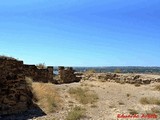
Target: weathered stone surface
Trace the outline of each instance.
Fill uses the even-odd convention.
[[[48,82],[52,82],[53,80],[53,67],[50,66],[45,69],[39,69],[34,65],[24,65],[24,72],[25,76],[30,77],[34,80],[32,81],[42,82],[46,82],[44,83]]]
[[[0,59],[0,115],[17,113],[18,112],[22,112],[28,109],[28,107],[30,107],[32,103],[32,94],[31,89],[27,84],[25,80],[25,76],[23,66],[23,62],[21,61],[6,59]],[[27,96],[26,99],[22,98],[20,93],[22,93],[26,95]],[[24,84],[21,84],[22,83]]]
[[[129,74],[123,74],[107,73],[91,73],[93,74],[88,74],[84,75],[86,74],[83,75],[83,79],[87,80],[91,80],[95,79],[111,82],[123,83],[134,84],[150,84],[152,82],[160,82],[160,78],[154,79],[156,78],[151,78],[143,76],[144,75]]]
[[[59,69],[59,74],[58,74],[60,79],[60,83],[65,83],[78,82],[81,80],[81,77],[76,76],[75,72],[72,67],[69,67],[65,68],[62,66],[60,66]]]
[[[32,99],[33,95],[31,89],[32,91],[31,85],[29,85],[25,79],[25,77],[30,77],[34,80],[32,81],[42,82],[46,82],[57,83],[59,82],[54,80],[53,77],[53,67],[51,66],[49,66],[45,69],[39,69],[34,65],[27,65],[23,64],[23,61],[18,61],[15,59],[11,59],[3,57],[2,59],[0,56],[0,115],[16,113],[18,112],[22,112],[28,109],[32,104]],[[61,81],[59,83],[63,83],[79,82],[81,78],[82,77],[77,77],[74,70],[70,67],[70,68],[59,67],[59,76]]]

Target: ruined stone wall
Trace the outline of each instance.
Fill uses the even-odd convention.
[[[65,83],[78,82],[81,80],[81,77],[77,77],[75,73],[75,72],[72,67],[69,67],[65,68],[62,66],[61,66],[58,68],[59,72],[58,70],[59,73],[58,74],[60,79],[60,83]]]
[[[143,84],[143,85],[152,83],[153,82],[160,82],[160,78],[146,77],[145,75],[131,74],[123,74],[107,73],[94,73],[90,74],[85,74],[81,76],[83,76],[83,80],[98,80],[112,82],[122,83],[135,84]]]
[[[32,81],[41,82],[45,82],[43,83],[49,82],[53,82],[53,67],[47,67],[47,69],[39,69],[34,65],[24,65],[24,74],[28,77],[30,77],[34,80]]]
[[[19,112],[22,112],[28,109],[32,104],[32,97],[31,86],[28,85],[25,79],[25,77],[23,67],[23,61],[12,60],[4,59],[0,59],[0,115],[11,114]]]

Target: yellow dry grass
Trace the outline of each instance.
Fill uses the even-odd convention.
[[[149,104],[160,105],[160,99],[159,98],[151,97],[143,97],[140,99],[140,103],[144,105]]]
[[[48,112],[53,112],[59,107],[61,102],[60,97],[57,92],[56,89],[55,89],[53,84],[49,83],[42,83],[34,82],[32,86],[33,88],[33,93],[35,97],[36,102],[40,108],[44,110],[45,112],[50,113]]]
[[[85,104],[91,103],[91,104],[95,102],[97,102],[98,98],[98,95],[94,92],[89,90],[89,88],[85,87],[87,88],[75,87],[76,88],[71,88],[69,89],[69,93],[75,97],[77,101],[78,100],[80,103]]]

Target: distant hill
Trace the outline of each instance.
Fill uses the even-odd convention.
[[[160,67],[146,67],[132,66],[121,67],[117,66],[118,67],[75,67],[74,69],[80,72],[85,71],[90,69],[94,69],[95,71],[99,73],[104,72],[115,72],[116,70],[120,70],[120,72],[125,73],[160,73]]]
[[[94,70],[99,73],[106,72],[115,72],[117,69],[120,70],[121,73],[151,73],[160,74],[160,67],[150,67],[136,66],[127,66],[123,67],[119,66],[116,66],[112,67],[72,67],[78,72],[82,72],[93,69]],[[57,67],[53,67],[55,68],[56,71],[57,69]]]

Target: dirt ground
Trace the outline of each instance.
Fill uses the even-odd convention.
[[[42,117],[34,118],[34,120],[44,120],[42,119],[49,120],[65,120],[66,117],[69,111],[75,106],[81,106],[87,110],[86,113],[86,117],[81,119],[84,120],[132,120],[136,119],[137,120],[143,120],[141,117],[144,113],[144,115],[151,113],[151,109],[155,108],[159,110],[160,110],[160,105],[143,105],[140,103],[140,99],[144,97],[151,97],[151,98],[155,97],[160,99],[160,92],[155,90],[154,91],[154,87],[157,83],[156,82],[148,85],[142,85],[138,87],[134,85],[130,84],[122,84],[111,82],[104,82],[96,80],[92,81],[86,80],[87,81],[82,81],[78,83],[65,84],[59,85],[54,85],[58,91],[60,96],[63,100],[63,105],[60,109],[54,113],[51,113],[47,115]],[[97,103],[84,105],[79,103],[75,98],[68,93],[69,88],[73,88],[76,87],[88,88],[92,91],[97,94],[99,99],[98,99]],[[140,116],[137,118],[118,118],[117,116],[118,114],[131,115],[130,110],[135,111]],[[157,113],[157,119],[153,119],[156,120],[160,119],[159,113]],[[148,119],[149,118],[144,118],[144,120]]]

